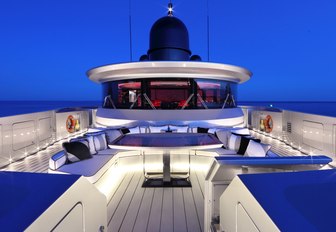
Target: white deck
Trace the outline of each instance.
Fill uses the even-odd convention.
[[[203,231],[204,209],[204,173],[193,170],[191,176],[192,188],[141,188],[144,179],[142,171],[129,172],[124,175],[119,183],[117,188],[109,202],[107,207],[108,213],[108,231],[197,231]]]

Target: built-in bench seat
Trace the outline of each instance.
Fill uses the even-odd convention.
[[[109,148],[108,145],[112,143],[121,136],[126,133],[153,133],[164,132],[167,128],[169,131],[169,125],[164,126],[151,126],[147,128],[142,126],[138,127],[115,129],[108,129],[96,130],[90,133],[84,134],[86,136],[70,140],[75,142],[75,141],[84,143],[89,148],[91,155],[91,157],[87,159],[79,160],[71,154],[66,152],[56,154],[50,159],[49,172],[52,173],[77,174],[82,175],[88,178],[90,182],[95,183],[116,161],[115,155],[120,151],[118,150]],[[243,136],[248,136],[250,131],[246,128],[223,128],[219,129],[213,128],[210,129],[206,128],[191,128],[187,129],[187,126],[170,126],[176,133],[189,131],[187,133],[215,133],[218,138],[223,144],[223,148],[210,149],[206,150],[196,150],[194,154],[199,155],[215,157],[214,156],[242,157],[243,154],[237,154],[239,151],[239,143],[237,137],[233,142],[231,137],[240,134]],[[269,150],[265,150],[265,154],[272,154],[268,156],[278,156],[271,152]],[[72,161],[74,157],[76,161]]]
[[[91,157],[81,160],[76,157],[76,154],[72,154],[66,150],[63,143],[64,150],[52,156],[49,162],[49,173],[74,174],[85,176],[92,184],[99,180],[104,173],[114,164],[116,163],[117,159],[115,155],[120,151],[116,149],[110,149],[107,145],[122,135],[122,133],[118,130],[106,130],[102,131],[97,131],[85,134],[83,137],[76,138],[71,140],[69,144],[76,142],[80,142],[86,145],[87,149]]]
[[[96,156],[90,159],[88,159],[76,162],[61,166],[57,171],[59,173],[63,173],[76,174],[84,176],[92,183],[95,183],[111,166],[115,163],[115,159],[113,159],[113,156],[109,155],[96,155]]]
[[[223,156],[219,157],[215,157],[215,160],[221,165],[236,165],[261,166],[268,165],[272,166],[277,165],[275,166],[284,165],[325,165],[331,162],[332,160],[331,158],[323,155],[319,155],[317,156],[299,156],[277,157],[225,157]]]

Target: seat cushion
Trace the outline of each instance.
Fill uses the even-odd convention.
[[[98,154],[96,155],[114,155],[119,151],[116,149],[106,149],[104,150],[98,151]]]
[[[105,167],[104,167],[112,158],[114,156],[102,156],[96,155],[98,156],[95,156],[91,159],[89,159],[70,164],[64,165],[58,169],[58,171],[66,173],[81,175],[88,177],[94,176],[96,174],[100,171],[104,171]],[[95,178],[97,179],[98,178],[99,180],[99,177]]]
[[[92,156],[88,147],[84,144],[80,142],[65,142],[64,144],[63,142],[63,147],[67,155],[69,153],[73,155],[79,159],[79,160],[83,160],[92,158]]]
[[[67,156],[65,152],[66,151],[61,151],[52,156],[49,160],[49,168],[52,170],[56,170],[62,166],[67,162]]]

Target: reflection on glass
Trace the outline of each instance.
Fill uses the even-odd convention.
[[[235,103],[236,97],[236,88],[238,84],[222,80],[199,79],[185,78],[153,78],[147,79],[111,81],[103,84],[103,91],[104,103],[103,107],[108,108],[133,109],[210,109],[231,108],[236,107]]]

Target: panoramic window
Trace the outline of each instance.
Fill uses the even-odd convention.
[[[103,108],[134,109],[210,109],[229,108],[236,107],[236,92],[237,84],[231,82],[219,80],[183,78],[149,78],[151,79],[124,80],[107,82],[103,84],[103,93],[104,99]]]
[[[149,87],[150,91],[150,98],[155,108],[168,109],[173,109],[182,108],[184,103],[187,101],[189,95],[190,87],[189,89],[190,83],[186,80],[176,80],[156,80],[150,81]]]
[[[230,108],[235,107],[235,97],[236,97],[234,93],[236,92],[235,86],[230,83],[226,81],[200,79],[196,79],[195,81],[197,84],[197,107],[200,108],[203,106],[209,108],[224,108]]]

